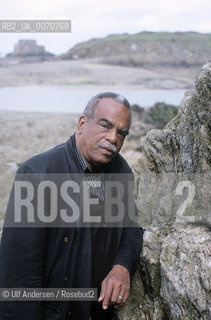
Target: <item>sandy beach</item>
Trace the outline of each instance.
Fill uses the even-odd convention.
[[[157,89],[181,89],[192,88],[194,84],[195,73],[199,71],[198,68],[187,69],[179,68],[160,68],[156,70],[150,70],[139,68],[116,66],[102,64],[81,60],[50,61],[18,64],[18,61],[13,60],[12,62],[5,61],[5,64],[0,65],[0,87],[34,85],[73,85],[77,84],[114,85],[128,85],[132,86],[136,85],[140,88]]]
[[[65,142],[74,131],[77,121],[77,115],[69,114],[30,113],[12,112],[0,111],[0,125],[1,129],[0,144],[0,179],[1,183],[0,196],[0,220],[2,220],[4,215],[10,191],[15,173],[19,165],[34,154],[42,152],[51,148],[58,144]]]

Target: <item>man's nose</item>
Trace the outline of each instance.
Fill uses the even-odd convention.
[[[115,129],[113,128],[112,130],[111,128],[107,134],[106,139],[110,141],[110,143],[116,145],[117,143],[117,133]]]

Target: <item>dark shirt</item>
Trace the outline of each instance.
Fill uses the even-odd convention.
[[[92,268],[92,288],[98,288],[98,294],[100,291],[101,283],[112,267],[112,263],[114,259],[117,248],[116,249],[117,237],[117,228],[97,227],[93,227],[91,228]],[[104,211],[104,185],[103,181],[104,173],[109,166],[105,166],[102,170],[98,175],[94,174],[89,168],[74,139],[73,143],[73,147],[77,157],[80,166],[82,171],[85,175],[85,179],[89,182],[91,187],[93,182],[100,181],[101,183],[101,188],[90,187],[90,192],[92,197],[97,197],[99,201],[99,205],[93,206],[92,211],[92,215],[102,216]]]
[[[96,196],[99,200],[103,201],[104,199],[104,187],[103,178],[105,170],[105,166],[98,174],[95,174],[89,169],[87,164],[76,143],[75,138],[75,134],[74,136],[73,143],[73,147],[79,164],[82,172],[83,173],[86,180],[89,183],[90,187],[90,191],[92,195]],[[96,181],[99,182],[101,182],[101,187],[99,188],[98,186],[97,189],[94,185]]]

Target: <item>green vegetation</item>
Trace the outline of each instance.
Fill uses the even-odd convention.
[[[133,41],[135,40],[146,41],[153,42],[151,41],[166,42],[170,41],[174,42],[176,41],[188,43],[192,43],[196,45],[199,43],[206,47],[210,47],[211,49],[211,33],[205,34],[200,33],[196,32],[150,32],[144,31],[139,33],[133,34],[123,33],[125,34],[112,34],[107,36],[103,38],[94,38],[84,42],[77,44],[77,46],[92,45],[96,44],[97,43],[102,43],[112,41]]]
[[[159,128],[159,129],[163,128],[166,124],[176,116],[178,112],[178,107],[173,105],[167,104],[163,102],[156,102],[152,107],[144,109],[136,104],[131,106],[132,111],[136,118],[144,122],[144,123],[153,124],[155,128]]]
[[[64,82],[58,82],[55,84],[60,85],[94,85],[97,83],[90,81],[81,81],[75,82],[77,81],[73,82],[75,81],[68,81]]]
[[[160,102],[156,103],[155,102],[154,106],[149,109],[148,114],[149,120],[154,123],[158,125],[157,127],[159,128],[163,128],[168,122],[176,116],[178,111],[178,107],[174,106],[175,105],[170,105]]]
[[[91,39],[94,40],[132,40],[137,39],[151,41],[176,41],[180,40],[191,41],[198,41],[211,40],[211,34],[203,34],[196,32],[150,32],[145,31],[134,34],[130,34],[126,33],[122,34],[117,34],[109,35],[104,38],[100,39]]]

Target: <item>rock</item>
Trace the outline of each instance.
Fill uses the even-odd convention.
[[[208,62],[202,69],[196,80],[196,86],[195,91],[187,93],[182,102],[177,116],[168,123],[162,130],[156,129],[149,131],[141,140],[139,149],[140,154],[133,166],[136,182],[135,195],[140,217],[140,223],[145,229],[143,250],[138,268],[134,278],[130,299],[117,314],[119,320],[139,319],[156,320],[160,319],[185,320],[209,320],[211,315],[210,284],[211,239],[210,234],[211,219],[210,214],[210,144],[211,135],[210,131],[211,115],[211,62]]]
[[[209,297],[211,285],[210,276],[210,252],[211,245],[210,236],[208,228],[202,227],[193,227],[185,228],[177,226],[173,232],[169,233],[165,240],[163,241],[160,259],[161,263],[161,273],[162,281],[161,294],[168,303],[172,314],[174,314],[174,319],[210,319],[210,304]]]

